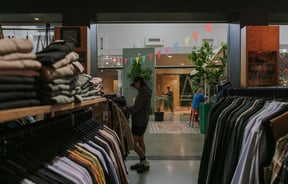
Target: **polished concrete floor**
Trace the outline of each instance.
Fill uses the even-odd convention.
[[[138,158],[135,152],[131,151],[125,161],[128,169],[128,173],[129,179],[131,184],[196,184],[197,180],[201,157],[204,141],[204,134],[199,133],[189,134],[150,134],[148,129],[145,134],[146,152],[148,158],[150,162],[150,167],[149,171],[140,174],[133,170],[130,170],[130,165],[138,162]],[[179,112],[171,113],[167,112],[164,116],[164,121],[158,122],[156,123],[163,123],[172,122],[176,123],[185,122],[189,124],[190,112]],[[150,123],[155,123],[152,115]],[[199,126],[196,122],[195,126]]]

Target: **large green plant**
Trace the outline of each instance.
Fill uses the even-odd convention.
[[[207,74],[206,68],[214,54],[212,46],[210,46],[209,42],[205,41],[203,44],[200,48],[194,47],[193,46],[191,53],[186,57],[190,60],[194,62],[195,69],[194,67],[194,69],[196,74],[192,75],[192,76],[191,80],[193,89],[195,92],[198,88],[202,87],[203,88],[206,81],[206,72]]]
[[[135,77],[140,76],[142,76],[146,81],[150,81],[152,79],[152,75],[153,73],[152,69],[147,67],[148,68],[143,68],[140,62],[140,58],[139,60],[137,60],[134,58],[131,71],[127,73],[128,78],[132,81],[133,81]]]
[[[221,49],[222,53],[220,56],[216,57],[215,56],[212,45],[207,41],[205,41],[200,48],[194,47],[193,46],[191,53],[186,57],[190,60],[194,62],[195,67],[194,69],[196,74],[192,75],[191,81],[192,81],[193,90],[195,91],[196,90],[200,87],[204,87],[208,88],[208,90],[205,94],[209,97],[215,94],[215,93],[217,89],[217,85],[221,79],[222,78],[224,77],[225,73],[226,66],[227,60],[227,44],[225,43],[221,43]]]

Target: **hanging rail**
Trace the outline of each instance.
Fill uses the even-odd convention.
[[[44,30],[48,31],[50,30],[54,30],[54,28],[55,27],[51,28],[50,23],[46,23],[45,27],[41,28],[26,28],[12,27],[4,27],[0,24],[1,31],[2,30],[25,30],[23,31],[32,30]]]
[[[268,87],[248,87],[232,88],[228,89],[228,95],[233,96],[233,95],[242,96],[261,97],[263,97],[273,99],[288,99],[288,87],[284,86],[270,86],[272,87],[266,86]]]
[[[25,31],[30,30],[44,30],[42,31],[49,30],[54,30],[54,28],[9,28],[11,27],[7,28],[9,27],[3,27],[3,25],[1,29],[4,30],[21,30]]]

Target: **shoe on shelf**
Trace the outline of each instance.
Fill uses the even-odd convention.
[[[142,164],[138,163],[135,164],[130,166],[131,171],[132,170],[136,170],[142,166]]]
[[[137,173],[142,173],[149,170],[150,166],[148,165],[142,165],[137,169]]]

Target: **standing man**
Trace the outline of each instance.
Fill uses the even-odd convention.
[[[147,128],[149,120],[150,105],[151,103],[152,89],[149,88],[143,77],[139,76],[134,79],[134,82],[130,85],[133,87],[138,90],[138,94],[133,105],[133,106],[127,108],[127,113],[131,114],[132,118],[132,131],[134,142],[134,151],[138,154],[139,158],[140,161],[134,165],[131,166],[131,170],[137,170],[138,173],[141,173],[145,171],[149,170],[149,162],[146,157],[146,149],[144,141],[144,134]]]
[[[173,113],[174,112],[173,103],[173,92],[170,87],[171,86],[167,86],[168,93],[167,91],[166,95],[168,96],[168,106],[171,112]]]

